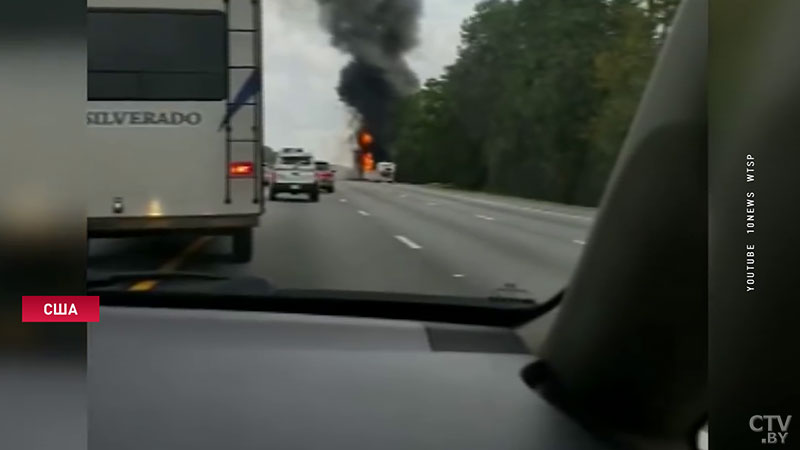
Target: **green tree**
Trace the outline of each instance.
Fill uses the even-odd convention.
[[[580,184],[577,200],[583,203],[595,204],[599,201],[638,105],[655,62],[658,50],[663,43],[675,12],[679,4],[679,0],[648,0],[644,6],[641,1],[623,0],[614,0],[609,3],[610,20],[607,29],[606,48],[595,57],[595,87],[605,97],[596,116],[588,123],[587,133],[592,146],[579,174]]]
[[[419,92],[403,101],[397,113],[397,136],[392,145],[400,180],[415,182],[442,181],[463,187],[572,203],[593,204],[598,200],[632,118],[660,45],[679,0],[517,0],[487,0],[477,5],[474,14],[463,22],[458,57],[439,79],[429,80]]]

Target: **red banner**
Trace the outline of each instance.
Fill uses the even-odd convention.
[[[99,296],[22,296],[22,322],[99,322]]]

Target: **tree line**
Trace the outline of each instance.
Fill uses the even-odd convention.
[[[465,188],[581,205],[597,205],[676,9],[680,0],[486,0],[477,5],[473,14],[463,22],[457,60],[438,78],[427,80],[418,92],[402,100],[397,109],[391,152],[398,165],[398,180],[417,183],[438,182]]]

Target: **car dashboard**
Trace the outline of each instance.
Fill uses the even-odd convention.
[[[122,450],[190,448],[195,449],[427,449],[491,450],[513,449],[610,449],[528,387],[519,372],[534,360],[511,329],[395,320],[244,311],[195,310],[102,306],[100,321],[89,328],[89,448]]]

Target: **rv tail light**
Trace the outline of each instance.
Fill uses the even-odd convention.
[[[253,176],[253,162],[231,162],[229,169],[229,174],[232,176]]]

